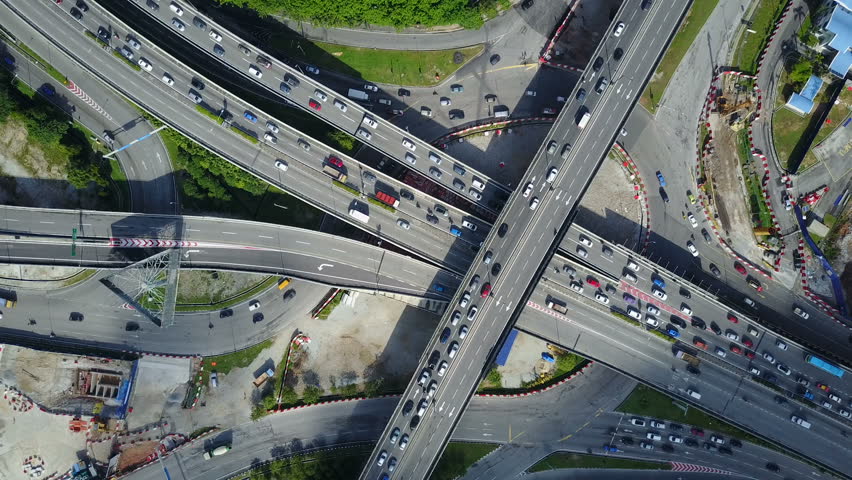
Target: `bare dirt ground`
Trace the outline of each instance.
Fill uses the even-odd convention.
[[[124,448],[121,451],[121,455],[118,466],[118,471],[121,471],[139,464],[143,463],[147,457],[155,451],[159,443],[156,441],[138,443],[130,447]]]
[[[618,162],[607,158],[595,176],[590,187],[582,198],[576,220],[578,224],[594,232],[609,241],[630,247],[636,242],[641,231],[642,217],[642,210],[640,202],[634,198],[633,184],[628,179],[627,175]]]
[[[234,272],[192,271],[180,271],[178,286],[178,302],[183,304],[192,303],[213,303],[221,301],[247,290],[266,279],[268,275],[260,275]]]
[[[0,284],[4,284],[4,281],[29,280],[49,281],[66,279],[78,273],[84,269],[72,267],[36,266],[20,265],[0,264]],[[31,288],[38,288],[38,284],[34,284]]]
[[[130,403],[132,410],[127,416],[127,428],[131,431],[160,421],[163,417],[166,406],[176,399],[179,405],[183,399],[191,373],[191,360],[186,358],[165,358],[146,356],[139,360],[135,384]]]
[[[573,17],[566,26],[554,49],[554,55],[551,60],[563,64],[583,68],[591,59],[590,55],[600,42],[601,38],[609,34],[607,30],[614,14],[621,4],[623,0],[603,0],[601,1],[583,1],[577,8]]]
[[[381,377],[385,384],[407,383],[428,340],[434,332],[440,317],[434,314],[382,296],[373,296],[361,294],[356,299],[353,306],[339,305],[326,321],[315,320],[300,329],[313,339],[307,348],[307,358],[293,370],[287,381],[300,391],[307,385],[318,385],[328,393],[335,387],[364,383]]]
[[[27,143],[27,132],[24,126],[13,122],[9,122],[0,128],[0,204],[37,207],[99,209],[108,208],[94,189],[79,191],[66,181],[65,166],[49,160],[50,155]]]
[[[27,478],[22,474],[23,464],[28,457],[35,455],[40,456],[44,463],[44,473],[38,478],[45,478],[54,473],[64,473],[77,459],[77,453],[86,449],[86,434],[69,431],[69,417],[48,414],[35,408],[23,413],[13,411],[8,402],[0,401],[0,478],[5,479]]]
[[[73,393],[74,379],[77,369],[97,369],[120,372],[126,377],[130,369],[130,362],[112,361],[80,356],[57,354],[7,345],[0,360],[0,381],[8,385],[12,385],[27,395],[34,401],[50,409],[88,413],[98,400],[87,397],[76,397]]]
[[[538,378],[538,373],[553,366],[541,359],[541,353],[548,351],[545,341],[519,331],[507,361],[506,365],[498,368],[502,376],[502,387],[507,388],[520,388],[523,382],[528,382]]]

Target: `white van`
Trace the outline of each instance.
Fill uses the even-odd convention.
[[[810,429],[811,425],[809,422],[802,418],[795,415],[792,415],[790,419],[792,422],[797,424],[803,427],[803,428]]]
[[[495,106],[493,112],[493,116],[496,118],[505,118],[509,116],[509,111],[508,107],[504,106],[500,105],[502,106]]]
[[[585,112],[577,124],[580,129],[582,129],[586,126],[589,121],[591,114],[590,112]]]
[[[349,211],[349,215],[357,220],[358,220],[364,223],[368,223],[370,218],[370,216],[352,207]]]
[[[471,185],[475,188],[479,190],[483,190],[485,185],[484,184],[481,179],[477,178],[478,177],[473,177]]]
[[[701,395],[701,394],[696,391],[692,389],[688,388],[687,391],[688,395],[697,400],[700,400],[702,396]]]

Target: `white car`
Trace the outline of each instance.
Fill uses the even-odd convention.
[[[687,304],[683,303],[680,308],[680,311],[686,315],[691,316],[693,312],[689,306]]]
[[[655,327],[655,328],[659,326],[659,322],[655,317],[650,315],[646,315],[645,320],[646,324],[650,325],[651,327]]]
[[[377,92],[379,91],[379,89],[376,85],[372,84],[365,84],[363,88],[368,91]]]
[[[448,351],[448,357],[450,358],[454,358],[459,349],[459,346],[458,342],[453,342],[450,347]]]
[[[576,292],[582,294],[583,292],[583,287],[581,283],[576,281],[570,283],[570,288]]]
[[[322,91],[318,89],[314,91],[314,96],[318,99],[322,101],[327,101],[327,95]]]
[[[274,164],[276,168],[283,171],[287,171],[288,167],[287,163],[281,160],[276,160]]]
[[[529,207],[531,210],[535,210],[539,203],[539,198],[534,196],[530,203]]]
[[[640,311],[632,307],[627,307],[627,312],[628,316],[637,320],[641,320],[642,315]]]
[[[646,438],[650,440],[657,441],[661,440],[661,436],[659,433],[653,432],[649,432],[646,434]]]
[[[277,139],[272,133],[266,132],[264,135],[264,140],[272,144],[276,144],[277,143]]]
[[[695,217],[692,212],[687,213],[687,217],[692,227],[692,228],[696,228],[698,225],[697,221]]]
[[[362,123],[374,129],[378,128],[378,122],[372,118],[368,116],[365,116],[362,121]]]
[[[347,112],[348,108],[346,104],[337,99],[335,99],[333,103],[335,107],[336,107],[342,112]]]
[[[175,28],[181,32],[185,32],[185,24],[181,21],[176,18],[171,19],[171,23]]]
[[[372,133],[362,128],[358,128],[356,132],[357,135],[367,140],[370,140],[372,136]]]
[[[141,44],[135,38],[131,37],[127,38],[127,43],[133,48],[137,51],[141,49]]]
[[[650,426],[654,428],[662,429],[666,429],[666,424],[663,422],[658,421],[654,419],[650,420]]]
[[[837,395],[833,393],[830,393],[828,396],[830,400],[835,402],[838,403],[842,403],[842,399]]]
[[[850,418],[850,416],[852,416],[849,411],[846,410],[841,408],[838,412],[842,417],[846,418]]]
[[[437,390],[437,381],[433,380],[430,384],[426,392],[426,399],[430,398],[434,395]]]
[[[653,295],[661,300],[665,301],[667,298],[667,294],[662,290],[658,288],[652,288],[652,293]]]
[[[319,75],[320,73],[320,69],[312,65],[305,65],[305,70],[310,73],[315,75]]]
[[[781,373],[787,376],[791,375],[791,371],[789,367],[782,363],[778,363],[776,367]]]
[[[699,253],[697,249],[692,241],[687,241],[686,245],[688,250],[692,255],[694,257],[698,257]]]
[[[613,35],[615,37],[619,37],[623,32],[625,28],[625,24],[623,22],[619,22],[616,26],[614,30]]]
[[[413,165],[415,165],[417,160],[417,157],[409,152],[406,152],[405,156],[405,160],[409,163]]]
[[[164,73],[162,77],[162,82],[170,86],[174,86],[174,80],[168,73]]]
[[[646,304],[646,307],[647,313],[654,315],[658,315],[660,314],[660,310],[654,305],[650,304]]]
[[[716,347],[715,352],[718,356],[723,357],[723,358],[726,357],[726,352],[723,348],[719,347]]]
[[[259,79],[262,78],[262,71],[253,65],[250,65],[249,69],[249,73],[255,77]]]
[[[744,297],[744,303],[749,306],[756,309],[757,307],[756,303],[749,297]]]
[[[260,305],[259,301],[255,300],[254,300],[249,303],[249,310],[252,311],[257,310],[260,306]]]
[[[610,303],[609,298],[605,295],[600,293],[596,293],[595,298],[598,302],[602,304],[607,305]]]
[[[421,373],[421,375],[418,380],[418,385],[424,386],[426,382],[427,382],[431,375],[428,369],[424,368]]]
[[[624,271],[626,272],[623,272],[623,277],[627,280],[634,283],[638,282],[638,278],[632,273],[628,271]]]
[[[448,362],[446,361],[442,361],[439,365],[437,372],[438,377],[439,376],[443,376],[446,372],[448,368]]]
[[[739,336],[736,332],[731,331],[727,331],[725,334],[726,337],[733,341],[739,341],[740,337]]]
[[[412,151],[416,151],[416,146],[413,142],[406,138],[403,138],[402,143],[402,145]]]
[[[209,33],[210,38],[217,42],[221,42],[222,40],[222,36],[215,30],[211,29]]]
[[[682,437],[678,435],[670,434],[668,438],[670,442],[675,443],[683,443],[684,441],[683,437]]]
[[[172,11],[178,16],[182,16],[184,12],[182,8],[176,3],[175,2],[171,2],[169,7],[171,11]]]
[[[459,330],[458,333],[458,337],[461,341],[465,338],[469,331],[469,327],[466,325],[462,325]]]
[[[580,243],[590,248],[592,248],[594,244],[591,239],[587,238],[589,237],[583,236],[581,235],[579,238]]]
[[[784,342],[779,339],[776,339],[776,347],[780,349],[785,351],[788,349],[788,345]]]
[[[761,370],[756,367],[752,366],[749,368],[749,372],[754,375],[756,376],[760,376],[761,374]]]
[[[443,106],[449,106],[451,105],[451,101],[449,98],[445,97],[440,100],[440,104]]]
[[[628,261],[627,265],[627,269],[628,268],[636,272],[637,272],[640,270],[640,266],[635,262],[631,260],[632,261]]]
[[[135,63],[139,64],[140,67],[147,72],[149,72],[154,69],[154,66],[147,60],[143,57],[139,57],[139,60]]]
[[[279,127],[274,123],[270,121],[266,121],[266,126],[268,130],[274,133],[279,133]]]
[[[797,306],[794,306],[793,311],[796,315],[806,320],[809,319],[810,314]]]
[[[558,169],[556,167],[552,167],[549,171],[547,175],[546,180],[548,183],[552,183],[555,179],[558,173]]]
[[[769,363],[775,365],[776,361],[774,357],[770,352],[764,351],[762,355],[765,360]]]
[[[635,426],[645,426],[645,420],[643,419],[634,417],[630,419],[630,423]]]
[[[379,466],[383,466],[385,462],[385,461],[388,457],[388,452],[383,450],[380,454],[377,460],[377,465]]]
[[[399,444],[399,448],[400,450],[404,450],[408,444],[410,438],[409,434],[403,434],[402,438],[400,440]]]
[[[460,300],[459,305],[461,308],[465,308],[469,303],[471,298],[470,292],[469,291],[465,291],[462,296]]]
[[[588,258],[588,252],[583,247],[579,246],[578,245],[576,251],[579,256],[583,258]]]
[[[532,184],[531,182],[526,185],[522,194],[524,198],[528,198],[531,193],[533,189],[533,182]]]

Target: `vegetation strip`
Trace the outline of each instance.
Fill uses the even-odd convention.
[[[194,312],[215,310],[219,310],[233,306],[242,303],[276,285],[280,277],[276,275],[267,277],[264,281],[257,284],[243,292],[236,295],[226,300],[220,302],[204,305],[185,305],[177,304],[174,311],[181,312]]]
[[[636,470],[640,469],[657,470],[671,470],[672,467],[670,463],[638,460],[608,456],[599,456],[565,452],[556,452],[543,459],[528,469],[528,473],[533,473],[558,469],[594,468],[605,469],[629,469]]]

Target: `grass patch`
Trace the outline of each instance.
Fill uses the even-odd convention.
[[[769,37],[785,5],[788,0],[760,0],[760,1],[751,18],[751,24],[748,28],[756,33],[749,33],[743,29],[734,57],[734,64],[739,66],[742,71],[748,73],[755,73],[757,69],[757,62],[761,53],[769,41]]]
[[[125,63],[136,71],[140,71],[142,70],[140,66],[134,62],[123,55],[117,50],[113,50],[112,52],[114,56],[120,59],[125,62]]]
[[[649,332],[658,337],[670,343],[676,343],[677,339],[669,335],[668,334],[656,329],[650,329]]]
[[[528,472],[532,473],[557,469],[592,468],[654,470],[669,470],[672,468],[670,463],[664,462],[657,462],[637,460],[607,456],[602,456],[588,455],[565,452],[558,452],[552,454],[530,467]]]
[[[15,78],[13,82],[15,87],[20,93],[29,98],[32,99],[37,95],[37,92],[27,84],[19,79]]]
[[[179,304],[175,306],[175,312],[194,312],[214,310],[219,310],[233,306],[246,301],[277,284],[280,276],[271,276],[240,294],[233,297],[225,301],[217,303],[212,303],[205,305],[183,305]]]
[[[656,105],[662,97],[673,75],[681,61],[718,3],[718,0],[695,0],[684,20],[678,32],[673,39],[641,97],[640,103],[653,114],[656,110]]]
[[[125,206],[125,202],[130,203],[131,196],[128,179],[124,171],[121,167],[120,162],[114,158],[109,158],[110,166],[110,177],[119,192],[119,196],[121,199],[122,210],[130,210]]]
[[[387,50],[353,47],[328,43],[307,41],[302,37],[283,34],[273,36],[271,40],[272,45],[287,56],[300,59],[326,69],[372,82],[409,86],[432,86],[438,84],[484,50],[484,45],[478,45],[461,49],[426,51]],[[456,51],[462,55],[462,63],[453,62]],[[434,78],[437,73],[439,79]]]
[[[282,458],[256,467],[240,477],[249,480],[277,480],[281,479],[294,480],[325,479],[356,480],[372,452],[373,445],[361,445],[311,453]],[[284,455],[287,449],[273,446],[273,455],[277,456]]]
[[[220,112],[215,113],[215,114],[200,104],[196,104],[195,109],[215,122],[220,125],[224,122],[224,118],[222,116]]]
[[[109,48],[109,44],[103,40],[94,33],[86,29],[85,34],[85,35],[99,44],[103,47],[105,47]]]
[[[367,199],[369,203],[375,205],[388,211],[392,213],[392,214],[396,214],[397,210],[397,209],[386,204],[372,197],[368,197],[368,199]]]
[[[257,144],[259,143],[259,139],[243,130],[235,125],[230,126],[230,130],[236,133],[252,143]]]
[[[826,213],[823,219],[823,223],[830,229],[836,224],[837,220],[836,216]]]
[[[641,323],[633,318],[619,312],[611,311],[610,310],[610,314],[615,317],[625,321],[635,326],[641,326]]]
[[[757,215],[761,226],[770,228],[773,224],[770,212],[765,202],[759,179],[751,173],[749,167],[745,166],[742,173],[746,185],[749,197],[749,202],[752,216]]]
[[[59,71],[41,57],[34,51],[25,44],[21,43],[16,43],[17,47],[39,63],[42,68],[54,79],[67,86],[69,82],[66,76]]]
[[[491,444],[450,442],[438,462],[430,480],[452,480],[463,475],[468,469],[473,464],[496,449],[498,445]]]
[[[354,188],[349,185],[344,183],[337,180],[333,180],[333,184],[337,187],[342,189],[354,195],[355,196],[360,196],[360,191]]]
[[[327,320],[330,315],[337,306],[341,303],[343,295],[347,291],[341,290],[336,293],[334,297],[323,309],[318,312],[318,318],[322,320]]]
[[[202,384],[206,386],[209,379],[209,374],[211,370],[215,371],[221,374],[226,374],[235,368],[246,368],[259,356],[262,351],[270,347],[273,343],[273,339],[268,339],[260,343],[242,350],[222,355],[206,357],[204,359],[206,367],[202,373]]]
[[[98,270],[94,269],[84,269],[76,274],[62,281],[62,287],[67,287],[75,285],[87,280],[96,274]]]

